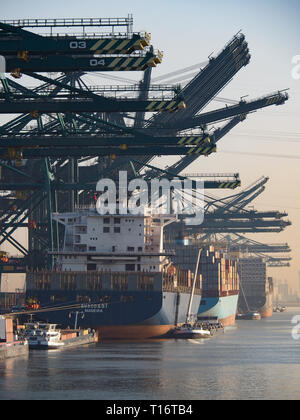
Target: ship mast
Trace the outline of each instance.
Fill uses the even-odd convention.
[[[190,298],[189,303],[186,320],[186,323],[189,323],[190,321],[192,305],[195,289],[198,273],[200,261],[201,253],[202,253],[202,249],[199,249],[195,272],[193,282]]]

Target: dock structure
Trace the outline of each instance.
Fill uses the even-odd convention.
[[[124,18],[28,19],[0,21],[0,55],[5,58],[7,72],[0,79],[0,115],[18,114],[0,126],[0,221],[0,247],[5,243],[12,245],[21,257],[15,258],[0,254],[0,273],[24,273],[34,270],[52,269],[54,265],[54,251],[62,247],[63,230],[50,216],[56,212],[72,212],[80,205],[94,205],[97,198],[95,187],[98,181],[104,178],[117,179],[119,171],[127,171],[128,182],[138,176],[150,183],[153,178],[168,178],[177,177],[182,181],[187,178],[180,175],[191,165],[198,163],[198,159],[211,158],[218,152],[217,147],[235,128],[257,111],[285,104],[289,97],[286,91],[276,91],[251,100],[232,100],[217,97],[236,75],[250,65],[251,55],[245,35],[240,32],[234,35],[220,51],[198,65],[190,66],[186,70],[198,69],[184,84],[178,70],[169,75],[152,78],[152,73],[163,61],[163,53],[151,44],[150,32],[133,32],[133,19],[130,15]],[[206,241],[217,234],[230,236],[264,232],[281,232],[291,223],[281,219],[287,215],[272,216],[247,209],[250,203],[264,191],[266,179],[247,189],[222,200],[205,194],[205,225],[186,229],[181,235],[194,235]],[[204,175],[204,189],[231,190],[241,187],[240,175],[234,174],[228,179],[221,176],[211,178]],[[161,169],[149,164],[156,156],[173,156],[178,160],[170,166]],[[27,227],[28,247],[14,237],[16,229]],[[123,78],[124,71],[130,71],[133,77],[141,73],[140,81]],[[227,105],[217,109],[205,110],[215,100]],[[97,77],[103,85],[89,84],[90,77]],[[31,87],[21,83],[23,75],[35,85]],[[285,261],[272,258],[272,264],[277,265]],[[164,85],[153,84],[158,80],[165,80]],[[111,80],[119,85],[108,85],[106,80]]]
[[[0,360],[4,360],[9,358],[13,358],[22,356],[26,356],[28,353],[28,345],[26,341],[20,340],[15,340],[15,335],[13,329],[13,320],[11,317],[7,318],[0,315]]]

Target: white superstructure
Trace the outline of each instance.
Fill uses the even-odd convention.
[[[65,345],[61,339],[61,332],[55,328],[58,326],[54,324],[30,323],[32,324],[26,324],[25,336],[30,348],[44,348],[48,349],[61,347]]]
[[[54,253],[57,257],[56,265],[58,270],[67,271],[109,271],[122,272],[126,271],[135,272],[160,272],[163,266],[168,264],[167,255],[163,248],[163,230],[165,226],[177,220],[175,215],[154,215],[145,214],[133,215],[129,214],[101,215],[97,213],[95,209],[82,209],[72,213],[53,213],[52,219],[65,226],[64,246],[62,250]]]

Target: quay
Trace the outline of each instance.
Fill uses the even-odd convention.
[[[29,348],[28,343],[24,340],[16,340],[13,330],[13,319],[0,316],[0,360],[4,360],[9,358],[13,358],[21,356],[27,356]]]

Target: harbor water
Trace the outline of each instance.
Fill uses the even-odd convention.
[[[274,314],[272,318],[256,321],[238,321],[237,326],[227,329],[225,333],[208,340],[153,340],[141,342],[105,342],[66,350],[40,351],[31,351],[29,357],[0,361],[0,400],[48,400],[186,400],[277,399],[292,400],[300,398],[300,341],[298,336],[295,316],[299,315],[298,325],[300,321],[300,308],[289,308],[287,312]]]

